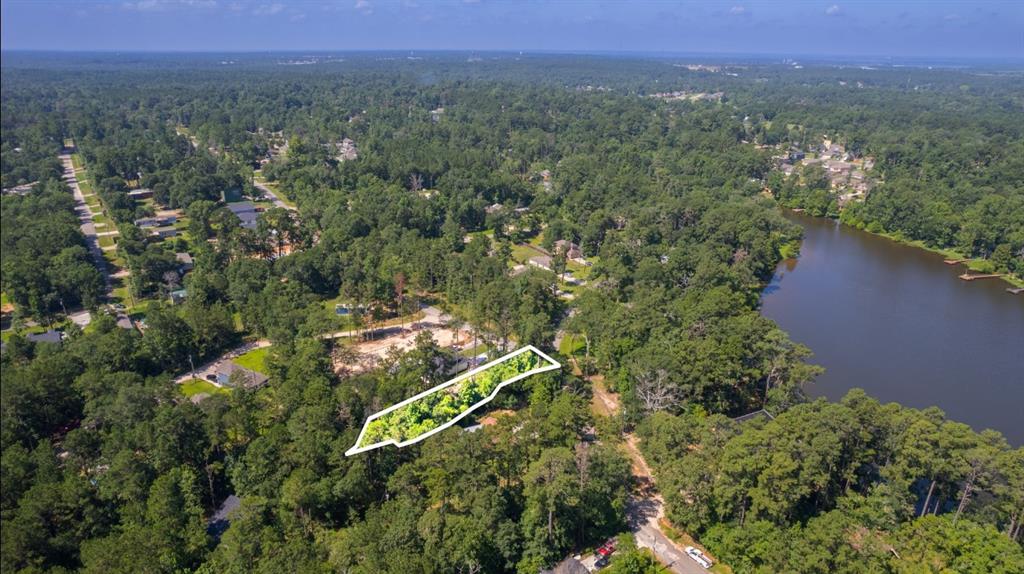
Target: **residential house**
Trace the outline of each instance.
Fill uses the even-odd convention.
[[[351,303],[339,303],[335,305],[335,313],[339,316],[347,316],[357,311],[361,313],[366,311],[365,306]]]
[[[146,188],[142,188],[127,192],[128,197],[133,199],[138,200],[148,199],[153,197],[153,190]]]
[[[58,330],[51,329],[41,333],[32,333],[25,336],[27,340],[34,343],[51,343],[58,344],[62,343],[63,337],[63,332]]]
[[[177,236],[179,232],[178,228],[172,227],[158,227],[160,228],[153,229],[150,233],[150,235],[162,239],[172,238]]]
[[[242,367],[231,361],[225,361],[215,369],[216,383],[221,386],[231,387],[237,385],[241,385],[246,388],[253,388],[261,386],[267,382],[269,378],[264,374]]]
[[[241,227],[248,229],[257,229],[258,213],[256,206],[251,201],[241,201],[239,202],[228,203],[226,207],[239,219]]]
[[[837,160],[834,160],[826,162],[826,167],[830,175],[846,175],[851,171],[853,166],[848,162]]]
[[[182,274],[186,273],[194,268],[194,264],[192,256],[186,252],[179,252],[175,254],[175,256],[178,266],[179,272]]]
[[[540,255],[529,258],[528,262],[529,264],[542,269],[550,271],[552,270],[552,258],[548,256],[544,255]]]
[[[338,161],[350,161],[358,158],[358,151],[354,141],[349,138],[345,138],[341,141],[334,144],[337,154],[335,157]]]
[[[175,224],[178,219],[174,216],[157,216],[155,217],[151,217],[141,218],[134,221],[135,225],[140,228],[152,228],[170,226]]]
[[[182,303],[186,300],[187,296],[187,289],[180,289],[169,292],[169,300],[172,305],[176,305]]]
[[[564,254],[566,258],[571,260],[582,259],[583,257],[582,251],[578,245],[568,240],[559,240],[554,243],[554,252]]]
[[[235,495],[231,493],[224,501],[213,516],[208,520],[207,531],[212,537],[219,538],[227,530],[230,525],[230,520],[235,510],[241,506],[241,500]]]

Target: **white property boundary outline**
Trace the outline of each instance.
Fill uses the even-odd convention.
[[[345,454],[349,456],[391,444],[401,448],[423,440],[450,427],[474,411],[492,400],[502,388],[529,376],[561,368],[561,364],[532,345],[528,345],[471,370],[432,388],[422,392],[376,413],[367,418],[354,445]],[[482,399],[445,423],[414,438],[401,442],[397,442],[392,438],[359,448],[371,422],[387,414],[424,397],[456,385],[473,376],[528,351],[535,353],[548,362],[548,365],[532,369],[501,382],[497,385],[490,395]]]

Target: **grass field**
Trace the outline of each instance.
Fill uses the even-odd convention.
[[[512,245],[512,258],[518,262],[523,264],[527,264],[528,260],[532,257],[543,255],[541,253],[525,245]]]
[[[101,248],[115,245],[114,236],[98,236],[98,242]]]
[[[585,342],[583,337],[575,334],[566,334],[560,342],[558,350],[560,353],[566,356],[570,356],[579,351],[585,348]]]
[[[196,379],[192,379],[180,385],[181,392],[188,398],[200,393],[215,394],[230,394],[229,390],[217,386],[207,381]]]
[[[266,358],[271,347],[262,347],[250,351],[234,359],[233,362],[241,366],[260,373],[267,374]]]

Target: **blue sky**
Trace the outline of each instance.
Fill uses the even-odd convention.
[[[705,53],[833,55],[873,55],[903,57],[1024,58],[1024,3],[1020,1],[795,1],[709,1],[643,0],[628,2],[589,0],[542,1],[538,0],[179,0],[2,0],[2,49],[192,51],[367,50],[389,49],[412,50],[454,49],[466,50],[698,52]]]

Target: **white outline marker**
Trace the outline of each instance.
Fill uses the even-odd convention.
[[[528,345],[469,371],[452,379],[391,406],[368,417],[363,426],[356,442],[345,454],[349,456],[391,444],[400,448],[416,443],[452,426],[460,420],[492,400],[503,387],[529,376],[561,368],[561,364],[532,345]],[[491,393],[447,422],[416,437],[402,442],[397,442],[392,438],[359,448],[371,422],[387,414],[424,397],[456,385],[466,379],[491,368],[511,358],[529,351],[537,354],[549,364],[529,370],[499,383]]]

